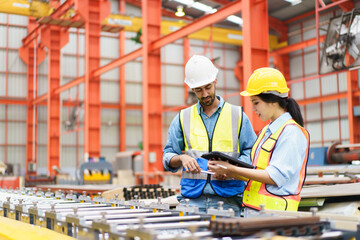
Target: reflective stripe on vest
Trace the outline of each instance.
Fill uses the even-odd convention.
[[[184,136],[185,150],[186,154],[196,159],[203,170],[207,170],[207,160],[200,158],[202,154],[212,151],[219,151],[234,157],[240,157],[240,152],[238,139],[241,127],[242,108],[228,103],[224,103],[215,126],[212,139],[209,138],[206,128],[199,113],[196,105],[183,110],[180,113],[180,122]],[[191,174],[191,176],[183,170],[183,173],[181,183],[181,193],[186,197],[195,198],[200,196],[205,185],[207,176],[206,177],[202,174]],[[210,176],[210,182],[215,192],[219,195],[225,197],[230,197],[243,192],[245,182],[231,179],[229,179],[222,181],[213,179]]]
[[[257,169],[264,169],[270,164],[271,156],[276,144],[276,142],[286,126],[289,125],[295,125],[299,127],[302,131],[306,138],[308,143],[306,153],[300,173],[300,175],[298,187],[297,194],[293,195],[280,196],[272,194],[266,190],[266,183],[263,183],[251,180],[249,181],[243,196],[243,202],[245,206],[259,210],[261,204],[265,205],[265,209],[278,210],[297,211],[300,200],[300,193],[303,183],[305,179],[305,170],[307,163],[308,158],[309,142],[309,135],[307,131],[296,123],[292,118],[286,122],[273,134],[262,144],[258,155],[256,159],[254,159],[256,150],[259,146],[260,141],[264,136],[267,129],[269,125],[264,128],[261,132],[252,149],[251,156],[253,163]]]

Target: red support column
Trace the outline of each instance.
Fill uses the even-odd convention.
[[[50,176],[56,175],[53,169],[54,166],[60,167],[60,95],[54,92],[60,85],[60,67],[61,49],[68,41],[68,33],[66,28],[65,30],[58,26],[49,26],[41,30],[42,41],[48,49],[48,82],[47,105],[47,147],[48,145],[47,154],[48,172]]]
[[[268,61],[269,57],[269,28],[263,26],[268,26],[268,15],[267,0],[262,0],[258,1],[252,0],[242,0],[243,34],[243,71],[244,77],[241,86],[245,90],[248,79],[254,70],[260,67],[265,67],[269,65]],[[248,116],[254,128],[255,132],[259,132],[265,124],[256,116],[252,110],[250,99],[246,97],[242,97],[244,110]]]
[[[149,43],[158,39],[161,37],[160,29],[161,21],[161,0],[149,0],[147,1],[142,1],[142,10],[143,22],[142,31],[143,35],[142,38],[143,50],[142,54],[143,66],[143,86],[143,139],[144,161],[144,173],[160,171],[163,171],[162,158],[162,122],[161,77],[160,48],[150,52]],[[149,179],[144,175],[144,183],[158,183],[158,179],[153,177]]]
[[[350,144],[359,143],[360,140],[359,135],[359,118],[354,116],[354,112],[353,110],[354,106],[359,106],[359,97],[354,95],[356,90],[357,92],[358,88],[358,72],[357,70],[353,70],[351,71],[347,71],[347,100],[348,110],[349,132],[349,140]],[[349,58],[349,56],[346,57]]]
[[[37,160],[37,107],[31,103],[35,99],[37,95],[36,83],[37,79],[37,66],[45,59],[46,55],[45,51],[42,49],[37,47],[38,43],[35,41],[29,44],[25,48],[24,46],[20,47],[19,52],[20,57],[24,62],[27,66],[27,84],[28,88],[27,99],[27,130],[26,135],[27,139],[26,148],[26,178],[36,175],[36,171],[29,172],[29,164],[36,164]],[[36,27],[36,22],[34,18],[29,18],[28,31],[30,32]]]
[[[185,69],[186,64],[190,57],[190,46],[189,39],[188,37],[184,37],[183,39],[183,43],[184,61],[184,65],[183,63],[184,68],[182,69]],[[187,85],[187,84],[184,83],[184,104],[187,104],[187,100],[189,95],[189,90],[190,90]]]
[[[119,98],[120,105],[119,116],[119,151],[125,151],[126,149],[126,97],[125,93],[126,87],[125,70],[125,67],[126,66],[122,65],[119,68],[119,91],[120,89]],[[120,57],[124,56],[125,54],[125,33],[126,32],[122,31],[119,34],[119,47]],[[125,13],[125,0],[120,0],[119,5],[119,9],[120,13]]]
[[[100,95],[100,76],[93,77],[93,71],[100,67],[100,41],[101,23],[110,13],[110,2],[103,0],[78,0],[75,5],[78,13],[84,18],[85,24],[85,92],[84,105],[85,109],[84,126],[84,148],[85,162],[87,157],[99,157],[101,148],[100,136],[101,120]]]

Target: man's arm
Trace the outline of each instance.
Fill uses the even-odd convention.
[[[256,141],[257,137],[255,133],[247,115],[243,112],[242,122],[240,135],[239,137],[239,141],[240,155],[239,159],[244,162],[251,164],[251,161],[250,156],[252,147]]]
[[[173,172],[177,171],[183,166],[187,172],[199,173],[201,170],[196,160],[188,155],[182,153],[185,147],[184,144],[184,140],[179,119],[179,114],[177,114],[173,120],[170,126],[168,133],[168,138],[167,143],[163,151],[163,163],[165,170]]]

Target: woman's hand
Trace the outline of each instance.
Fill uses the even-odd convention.
[[[208,161],[208,169],[213,172],[215,172],[215,177],[219,178],[218,177],[218,175],[229,175],[230,171],[230,170],[233,166],[233,165],[225,161],[219,161],[212,160]]]

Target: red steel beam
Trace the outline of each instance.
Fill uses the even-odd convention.
[[[143,122],[143,145],[144,157],[143,162],[144,168],[144,172],[152,172],[163,171],[162,156],[162,128],[162,116],[161,83],[161,72],[160,49],[152,50],[149,46],[151,42],[155,41],[161,37],[161,0],[149,0],[142,2],[142,16],[144,20],[142,24],[142,39],[143,43],[142,62],[142,88],[143,106],[142,110]],[[159,179],[152,177],[145,177],[144,184],[155,184],[159,183]]]
[[[265,67],[269,65],[269,32],[268,27],[263,27],[268,25],[268,15],[267,0],[249,0],[247,1],[243,1],[242,9],[243,25],[243,63],[243,75],[244,73],[243,81],[241,85],[242,91],[247,86],[247,81],[254,70],[260,67]],[[242,97],[242,105],[244,106],[244,110],[252,123],[255,132],[259,132],[265,124],[255,114],[252,110],[252,106],[249,98],[245,97]]]
[[[317,40],[315,39],[317,38],[313,38],[305,41],[290,45],[270,52],[270,56],[281,55],[287,54],[291,52],[295,51],[311,46],[316,45]],[[323,35],[319,37],[321,42],[325,40],[325,36]]]
[[[119,112],[119,151],[125,151],[126,149],[126,84],[125,71],[125,67],[124,65],[120,65],[119,72],[119,103],[120,107]],[[119,34],[119,56],[121,57],[125,55],[125,33],[126,32],[122,31]],[[119,11],[121,12],[125,12],[126,4],[125,5],[125,0],[120,0],[119,3]]]

